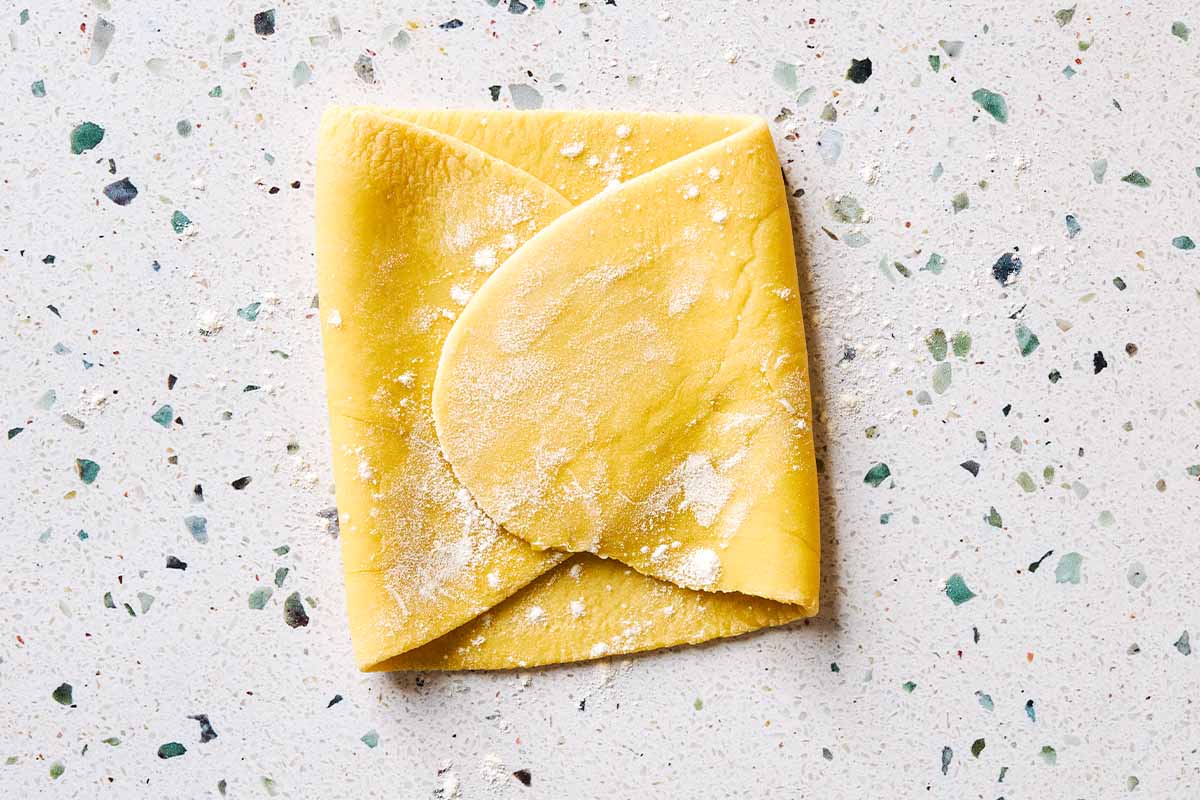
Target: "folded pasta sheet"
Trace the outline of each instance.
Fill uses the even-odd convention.
[[[320,127],[317,232],[321,316],[349,621],[356,657],[363,670],[508,668],[588,659],[734,635],[812,615],[818,604],[819,526],[805,345],[786,195],[769,130],[760,119],[742,116],[527,112],[420,112],[356,107],[327,110]]]

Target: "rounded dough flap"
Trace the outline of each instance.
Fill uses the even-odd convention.
[[[786,198],[768,131],[758,124],[599,195],[554,221],[509,258],[483,285],[463,310],[444,344],[434,386],[433,408],[439,441],[458,478],[488,515],[537,547],[594,552],[683,587],[744,593],[812,606],[816,599],[818,536],[816,483],[809,416],[806,356]]]

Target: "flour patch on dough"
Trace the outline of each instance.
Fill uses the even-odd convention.
[[[671,579],[684,586],[701,587],[710,586],[716,582],[720,574],[721,568],[720,556],[713,550],[709,548],[697,548],[685,554],[671,572]]]
[[[428,306],[423,306],[414,310],[409,319],[409,325],[412,330],[417,333],[426,333],[437,319],[441,316],[438,309]]]
[[[573,159],[579,156],[585,150],[585,143],[581,141],[574,141],[562,146],[559,150],[560,155],[569,159]]]
[[[747,518],[751,509],[750,503],[744,500],[737,500],[730,504],[727,510],[722,517],[720,524],[720,533],[722,540],[721,548],[728,547],[728,540],[735,536]]]
[[[495,249],[490,247],[484,247],[476,251],[473,255],[472,262],[475,269],[482,271],[489,271],[495,268],[497,264],[497,258]]]
[[[534,469],[526,481],[516,480],[502,481],[496,486],[494,495],[497,517],[503,522],[517,517],[523,509],[541,504],[555,481],[561,468],[569,459],[568,452],[564,447],[553,451],[539,451],[535,456]]]
[[[535,199],[529,192],[516,192],[514,193],[503,193],[490,197],[488,201],[489,221],[498,226],[511,228],[530,220],[533,215],[533,209],[535,205]],[[542,203],[536,201],[536,205],[540,207]]]
[[[476,229],[471,225],[464,223],[459,223],[449,232],[445,238],[444,243],[450,251],[460,251],[465,249],[473,243],[478,235]]]
[[[768,414],[762,413],[732,412],[722,414],[718,430],[723,433],[733,430],[739,430],[747,428],[760,422],[766,418]]]
[[[734,486],[732,480],[718,473],[708,456],[703,454],[691,454],[667,476],[643,503],[644,514],[650,521],[669,512],[676,498],[681,498],[676,509],[681,513],[690,511],[699,525],[706,528],[713,524],[732,495]]]
[[[359,479],[363,481],[369,482],[373,480],[375,476],[375,471],[370,462],[363,452],[363,447],[358,447],[355,454],[358,455],[359,459],[356,472]]]
[[[536,308],[515,307],[499,321],[496,331],[496,341],[502,352],[510,354],[521,353],[543,335],[561,312],[563,302],[562,298],[555,298]]]
[[[605,263],[583,276],[583,282],[595,284],[601,288],[605,288],[615,281],[628,275],[646,260],[640,258],[637,262],[620,264]],[[576,289],[573,284],[572,290]]]
[[[606,158],[603,164],[599,165],[599,170],[603,178],[606,182],[606,189],[610,190],[621,183],[624,177],[625,166],[621,160],[619,152],[613,150]]]
[[[746,447],[742,447],[732,455],[719,463],[717,466],[718,471],[723,474],[739,464],[749,456],[750,450]]]
[[[395,612],[381,616],[380,625],[395,630],[426,624],[421,615],[424,604],[409,608],[412,601],[436,602],[438,598],[469,599],[458,595],[465,576],[484,563],[502,535],[496,525],[475,503],[469,491],[459,484],[441,454],[431,422],[417,424],[406,442],[407,457],[397,470],[406,479],[389,483],[377,496],[370,513],[369,531],[379,539],[384,588],[395,601]],[[431,531],[430,520],[438,520],[438,531]]]
[[[459,223],[447,229],[442,238],[443,247],[452,253],[460,253],[468,250],[482,239],[489,239],[501,231],[507,231],[531,220],[535,212],[544,206],[544,201],[525,191],[500,191],[489,194],[489,186],[467,186],[453,192],[443,200],[445,218],[477,217],[475,224]],[[478,196],[480,192],[488,194],[483,218],[473,211],[478,205]],[[494,251],[491,247],[484,247],[475,253],[476,268],[485,269],[480,263],[479,252]]]
[[[702,291],[702,284],[697,283],[688,283],[678,287],[673,291],[668,301],[668,315],[673,317],[685,312],[692,307],[699,298]]]

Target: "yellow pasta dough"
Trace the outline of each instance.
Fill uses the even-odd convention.
[[[753,117],[577,112],[413,112],[359,107],[330,109],[323,118],[318,157],[318,261],[327,381],[350,628],[361,669],[499,669],[578,660],[725,637],[811,615],[817,611],[819,528],[805,347],[786,197],[769,130]]]

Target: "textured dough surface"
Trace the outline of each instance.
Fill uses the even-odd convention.
[[[729,636],[816,613],[819,536],[804,340],[784,188],[767,126],[749,117],[539,112],[403,112],[372,108],[333,108],[323,118],[318,158],[318,256],[323,337],[351,636],[362,669],[473,669],[524,666],[592,658]]]

